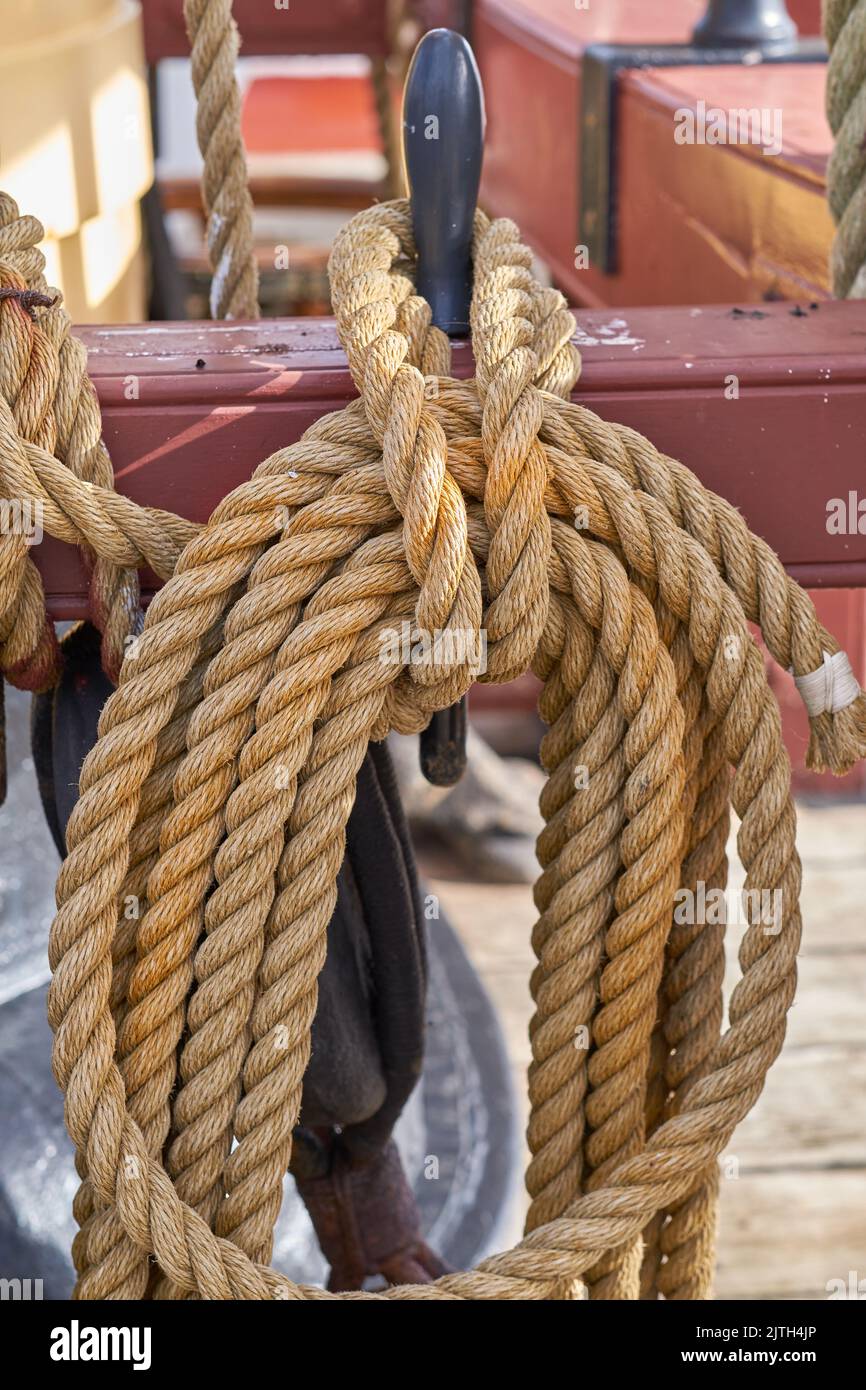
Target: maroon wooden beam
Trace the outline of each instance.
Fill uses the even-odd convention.
[[[268,0],[234,0],[233,11],[242,40],[242,52],[248,56],[297,54],[352,53],[386,57],[390,49],[387,0],[316,0],[316,5],[292,3],[278,6]],[[189,57],[189,45],[184,24],[182,0],[143,0],[143,21],[146,56],[150,64],[169,57]]]
[[[729,498],[780,555],[791,574],[808,588],[866,586],[866,302],[794,306],[612,309],[580,312],[577,339],[584,367],[574,397],[607,419],[628,424],[648,436],[658,448],[690,466],[707,486]],[[203,522],[219,500],[276,448],[295,441],[319,415],[342,407],[355,392],[331,319],[306,318],[243,324],[174,324],[80,328],[100,402],[118,489],[135,499]],[[86,581],[76,549],[47,537],[33,552],[43,576],[50,611],[55,618],[80,617],[86,610]],[[455,374],[472,374],[471,352],[466,344],[454,346]]]

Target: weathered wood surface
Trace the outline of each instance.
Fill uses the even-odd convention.
[[[798,312],[789,304],[768,304],[753,318],[733,306],[580,312],[577,339],[585,365],[573,399],[646,434],[657,447],[690,466],[710,488],[725,495],[780,554],[792,574],[809,587],[866,585],[866,534],[836,535],[827,531],[827,502],[834,497],[847,499],[854,480],[863,479],[866,443],[866,303],[809,306]],[[347,403],[355,391],[331,319],[288,319],[249,324],[173,324],[82,328],[119,489],[137,500],[204,521],[220,499],[276,448],[295,441],[316,418]],[[33,552],[44,576],[50,611],[56,619],[83,615],[87,587],[76,550],[47,538]],[[454,358],[457,376],[472,373],[469,346],[456,344]]]
[[[829,1279],[848,1279],[849,1269],[866,1279],[866,1015],[866,937],[863,930],[863,904],[866,899],[866,805],[800,806],[797,844],[804,862],[803,912],[804,930],[797,997],[789,1016],[787,1041],[756,1106],[735,1133],[723,1155],[717,1298],[825,1300]],[[534,959],[529,943],[534,917],[529,888],[453,881],[441,861],[433,885],[493,998],[505,1031],[517,1094],[526,1116],[525,1070],[530,1058],[527,1030],[532,1008],[527,983]],[[736,952],[743,929],[728,928],[726,997],[738,976]]]

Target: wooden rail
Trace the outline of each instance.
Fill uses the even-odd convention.
[[[792,575],[810,587],[866,586],[866,303],[778,304],[755,309],[730,306],[580,312],[577,339],[585,364],[575,397],[606,418],[623,422],[648,435],[659,448],[689,465],[710,488],[727,496],[779,553]],[[319,415],[342,406],[355,393],[331,319],[295,319],[243,324],[175,324],[81,328],[100,401],[118,489],[139,501],[204,521],[217,502],[275,448],[296,440]],[[87,607],[84,575],[76,549],[47,537],[33,552],[44,579],[50,611],[55,618],[79,617]],[[453,351],[457,376],[472,372],[470,348],[459,342]],[[828,512],[834,499],[845,504],[845,530],[836,531]],[[855,479],[862,479],[861,496],[851,493]]]
[[[354,53],[385,57],[390,50],[387,0],[317,0],[316,5],[274,5],[271,0],[234,0],[233,11],[241,35],[244,53],[259,55]],[[146,0],[143,9],[144,40],[148,61],[152,63],[168,57],[188,57],[189,47],[183,17],[183,8],[179,0]]]

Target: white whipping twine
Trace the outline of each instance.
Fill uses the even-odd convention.
[[[794,675],[795,683],[810,717],[826,713],[836,713],[854,702],[862,691],[853,672],[848,658],[843,650],[833,654],[823,651],[823,665],[815,671],[799,677]]]

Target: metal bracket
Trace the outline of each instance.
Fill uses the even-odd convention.
[[[620,71],[639,68],[673,68],[690,66],[757,65],[768,63],[813,63],[825,61],[828,54],[823,40],[810,38],[790,42],[713,47],[695,44],[648,45],[600,44],[587,47],[582,58],[582,107],[580,141],[580,187],[579,244],[586,247],[590,265],[609,274],[617,270],[618,231],[617,164],[618,120],[617,81]]]
[[[483,154],[485,115],[481,82],[473,52],[466,39],[454,31],[440,28],[427,31],[417,46],[406,78],[403,107],[404,152],[417,254],[416,291],[430,304],[433,323],[453,338],[468,336],[472,290],[472,238]],[[426,779],[436,786],[455,786],[466,767],[467,707],[465,695],[455,706],[434,713],[420,737],[420,763]]]

